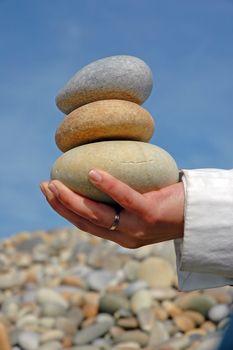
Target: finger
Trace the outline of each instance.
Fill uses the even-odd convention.
[[[109,228],[114,220],[115,213],[115,209],[105,204],[93,201],[78,194],[72,191],[58,180],[54,180],[48,184],[49,188],[56,196],[59,201],[67,208],[73,212],[95,224],[102,227]]]
[[[48,186],[48,182],[43,182],[40,186],[41,190],[45,196],[47,201],[54,210],[63,217],[75,225],[76,221],[75,221],[78,216],[72,212],[70,211],[61,204],[53,193],[49,190]]]
[[[107,194],[121,206],[138,215],[143,215],[148,210],[146,200],[143,195],[133,189],[126,184],[117,179],[111,175],[101,170],[92,169],[89,173],[89,178],[92,183],[99,189]]]
[[[41,184],[41,189],[50,205],[57,213],[82,230],[89,233],[104,239],[109,240],[121,245],[126,246],[127,242],[123,235],[120,232],[116,231],[113,232],[103,228],[99,227],[78,215],[74,213],[65,207],[63,205],[51,191],[49,190],[47,181]]]

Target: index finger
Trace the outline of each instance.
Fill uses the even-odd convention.
[[[117,179],[111,175],[101,170],[94,169],[89,172],[89,178],[92,183],[99,189],[104,192],[108,195],[122,207],[136,214],[141,215],[145,214],[148,210],[145,197],[143,195],[136,191],[126,184]]]

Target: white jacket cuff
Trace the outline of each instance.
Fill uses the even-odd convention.
[[[175,240],[179,289],[186,290],[215,287],[229,284],[233,284],[233,170],[205,169],[200,169],[198,170],[183,170],[182,180],[185,188],[185,213],[184,238],[181,240]]]

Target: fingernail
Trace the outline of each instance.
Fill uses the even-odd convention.
[[[46,196],[46,192],[44,187],[41,183],[40,186],[40,188],[43,194]]]
[[[102,180],[102,175],[96,170],[91,170],[89,173],[89,177],[91,181],[96,182],[101,182]]]
[[[59,196],[59,192],[57,188],[53,183],[49,183],[48,187],[51,192],[57,197]]]
[[[48,188],[46,188],[45,191],[45,195],[48,201],[49,200],[50,201],[54,199],[55,196],[53,192]]]
[[[41,190],[45,197],[49,200],[53,198],[54,196],[54,194],[48,189],[50,188],[47,188],[43,185],[41,184],[40,186]]]

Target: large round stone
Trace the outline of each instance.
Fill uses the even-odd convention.
[[[95,141],[122,139],[136,140],[145,142],[149,141],[153,134],[154,130],[154,122],[149,112],[135,103],[122,100],[103,100],[90,103],[72,111],[59,126],[56,132],[56,144],[64,152],[77,146]]]
[[[113,56],[101,59],[91,63],[76,73],[68,82],[58,94],[56,98],[56,104],[61,111],[67,114],[73,110],[85,104],[99,100],[114,99],[119,99],[126,100],[141,104],[147,99],[151,92],[153,83],[152,72],[146,63],[140,59],[135,57],[122,55],[124,56]]]
[[[158,147],[147,143],[135,141],[104,141],[80,146],[70,150],[57,159],[51,171],[51,178],[59,180],[74,191],[92,199],[109,203],[114,202],[111,198],[92,185],[88,179],[88,174],[91,169],[96,168],[104,170],[130,186],[141,193],[143,193],[161,188],[172,184],[178,182],[178,170],[174,159],[164,150]]]

